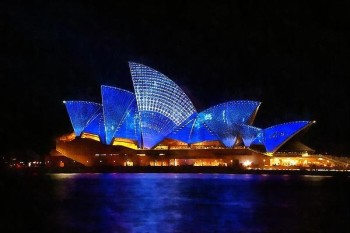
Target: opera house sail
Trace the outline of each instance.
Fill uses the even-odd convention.
[[[180,87],[165,75],[154,69],[139,63],[129,62],[129,67],[134,90],[130,91],[106,85],[101,85],[101,104],[82,100],[63,100],[73,129],[71,136],[63,136],[57,140],[56,150],[60,153],[87,166],[94,166],[97,162],[115,165],[137,165],[144,166],[155,165],[175,166],[182,163],[195,165],[202,164],[217,165],[231,163],[240,156],[261,156],[260,162],[266,156],[273,156],[288,143],[296,141],[295,138],[316,122],[312,121],[297,121],[287,122],[261,129],[253,124],[261,102],[249,100],[232,100],[218,104],[198,112],[190,99]],[[305,146],[308,153],[313,150]]]

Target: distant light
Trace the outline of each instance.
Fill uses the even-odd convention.
[[[251,162],[253,161],[247,160],[243,162],[243,166],[247,167],[251,165],[253,163]]]
[[[63,104],[66,104],[66,101],[63,101]]]

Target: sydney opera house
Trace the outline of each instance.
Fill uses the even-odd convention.
[[[129,66],[134,89],[133,92],[115,87],[101,85],[101,103],[90,102],[83,100],[63,100],[72,126],[72,133],[59,137],[56,141],[56,150],[58,155],[67,157],[86,166],[236,166],[236,165],[261,167],[268,166],[304,166],[320,162],[320,157],[313,156],[314,150],[301,143],[302,135],[316,122],[302,120],[282,123],[265,128],[254,127],[254,120],[262,102],[247,100],[233,100],[217,104],[199,112],[184,91],[168,77],[156,70],[141,64],[129,62]]]

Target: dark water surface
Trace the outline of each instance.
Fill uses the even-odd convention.
[[[342,177],[279,175],[189,174],[149,174],[55,174],[39,176],[20,176],[9,178],[0,184],[1,192],[6,195],[2,200],[2,215],[1,232],[58,232],[62,233],[77,232],[87,233],[92,232],[104,233],[121,232],[161,233],[174,232],[294,232],[350,232],[350,177]]]

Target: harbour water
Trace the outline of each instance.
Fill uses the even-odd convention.
[[[67,233],[71,232],[94,233],[135,232],[148,233],[229,232],[350,232],[350,178],[346,176],[339,177],[329,176],[231,174],[187,174],[165,173],[86,173],[82,174],[52,174],[8,177],[0,183],[1,191],[6,196],[2,201],[2,217],[1,232],[54,232]]]

